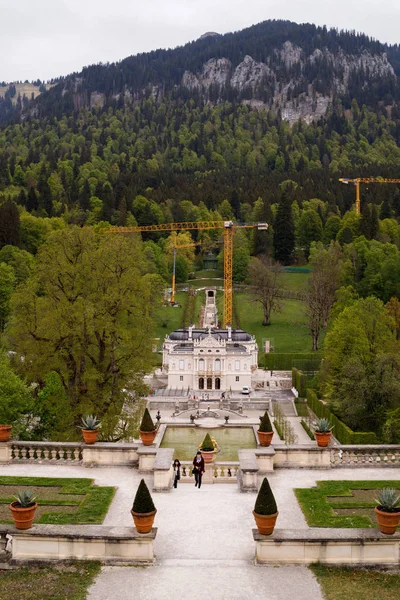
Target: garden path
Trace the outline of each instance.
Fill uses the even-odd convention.
[[[282,600],[294,597],[298,600],[322,600],[320,589],[311,571],[303,567],[262,567],[254,565],[254,544],[251,530],[254,525],[251,512],[254,506],[255,494],[240,494],[235,484],[203,485],[200,491],[191,484],[180,484],[177,489],[165,494],[155,494],[154,498],[158,511],[155,525],[159,528],[155,544],[157,559],[155,566],[145,568],[123,567],[104,567],[89,591],[88,600],[157,600],[175,598],[193,600],[203,599],[207,595],[215,600]],[[142,476],[136,470],[127,468],[86,468],[78,466],[38,465],[31,464],[22,465],[1,465],[0,471],[2,475],[57,477],[87,477],[95,479],[96,485],[117,485],[118,489],[104,523],[108,525],[130,525],[129,510],[138,484]],[[331,480],[400,479],[400,469],[374,469],[298,470],[276,470],[269,478],[280,511],[278,528],[303,528],[307,527],[292,488],[313,486],[317,480]],[[151,488],[151,476],[147,480]]]

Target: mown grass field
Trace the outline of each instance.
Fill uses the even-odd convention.
[[[43,566],[33,565],[10,570],[0,570],[0,600],[85,600],[87,596],[87,589],[92,584],[95,577],[100,572],[101,563],[93,561],[61,563],[54,566]]]
[[[312,570],[321,586],[326,600],[377,600],[398,600],[400,597],[400,577],[399,573],[391,573],[370,569],[353,569],[327,566],[318,564],[311,567]]]

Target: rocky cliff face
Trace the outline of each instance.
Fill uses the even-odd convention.
[[[326,49],[317,49],[311,54],[307,56],[303,49],[287,41],[263,62],[258,62],[248,55],[235,68],[227,58],[210,59],[203,66],[201,72],[195,73],[187,71],[183,75],[182,84],[185,88],[202,91],[205,95],[213,87],[221,91],[228,86],[240,93],[240,101],[251,106],[280,109],[283,118],[292,121],[301,118],[308,122],[325,115],[335,95],[343,95],[347,93],[352,81],[356,80],[358,86],[364,87],[381,78],[396,78],[395,72],[385,53],[374,55],[365,50],[357,55],[347,54],[341,49],[335,54]],[[329,80],[328,93],[321,94],[315,82],[322,77]]]

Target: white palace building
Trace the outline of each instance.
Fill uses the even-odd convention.
[[[258,361],[258,348],[255,338],[245,331],[229,327],[225,329],[218,329],[210,325],[206,328],[199,328],[191,327],[173,331],[165,338],[163,346],[163,371],[168,375],[168,389],[189,389],[195,392],[206,390],[211,392],[217,390],[222,392],[241,391],[244,386],[251,386],[252,373],[257,369]]]

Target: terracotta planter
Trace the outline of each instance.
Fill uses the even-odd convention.
[[[97,440],[98,435],[99,431],[97,429],[95,430],[90,430],[82,429],[82,433],[84,440],[85,444],[94,444]]]
[[[204,451],[200,449],[200,451],[206,465],[207,464],[212,463],[214,456],[214,451]]]
[[[270,446],[272,439],[273,435],[273,431],[269,432],[262,432],[258,430],[257,432],[260,446],[265,447],[266,447]]]
[[[151,512],[147,513],[140,513],[134,512],[131,508],[131,512],[134,522],[135,526],[139,534],[140,533],[148,533],[151,531],[154,521],[157,509]]]
[[[331,430],[330,432],[320,433],[316,431],[314,431],[314,435],[316,440],[319,447],[327,447],[329,443],[332,434]]]
[[[261,515],[253,511],[253,514],[259,533],[263,535],[271,535],[275,527],[276,521],[279,513],[277,512],[271,515]]]
[[[379,507],[375,507],[375,512],[379,528],[381,532],[387,535],[392,535],[395,533],[398,526],[400,522],[400,508],[395,509],[395,512],[386,512],[382,510],[381,511]]]
[[[140,435],[143,445],[148,446],[152,445],[153,442],[155,438],[157,431],[157,429],[154,430],[150,432],[146,432],[139,430]]]
[[[19,507],[17,501],[15,501],[10,504],[10,508],[15,525],[16,528],[22,530],[29,529],[32,525],[37,505],[36,501],[31,507]]]
[[[11,425],[0,425],[0,442],[7,442],[10,438],[12,427]]]

